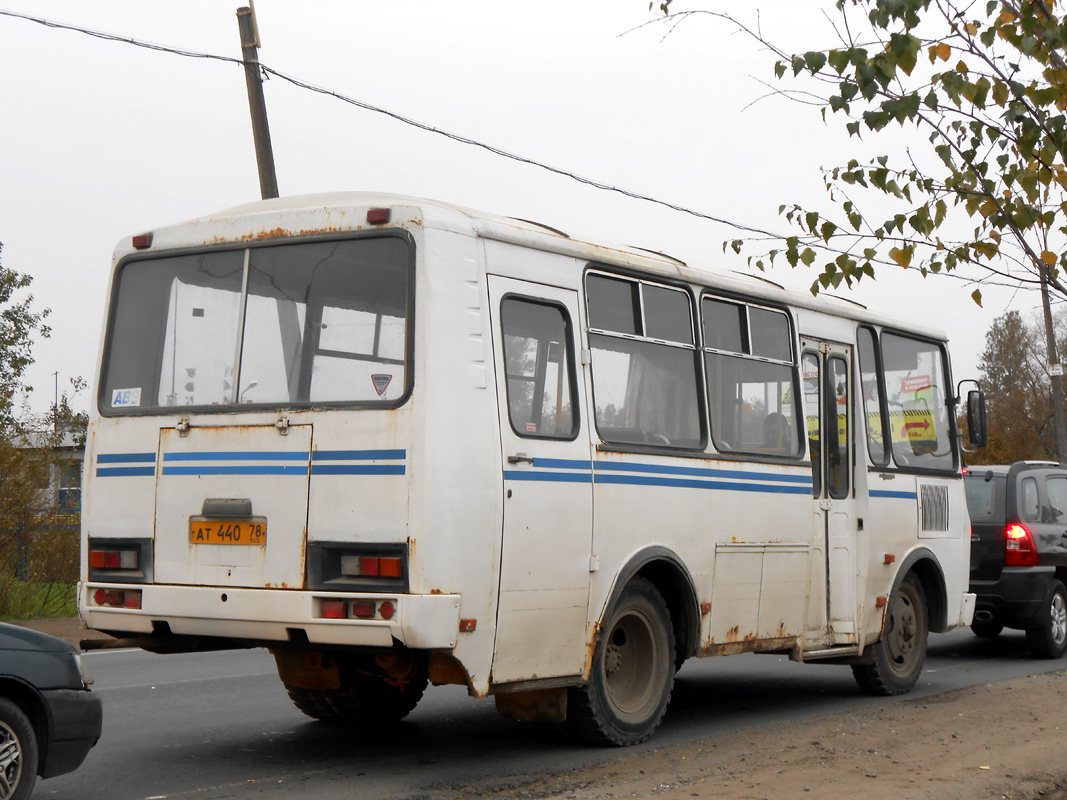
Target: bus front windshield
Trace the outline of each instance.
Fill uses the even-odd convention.
[[[128,261],[117,273],[100,394],[101,412],[116,413],[183,407],[254,405],[294,406],[339,403],[396,405],[407,393],[412,283],[409,243],[398,236],[279,244],[236,250],[220,250]]]

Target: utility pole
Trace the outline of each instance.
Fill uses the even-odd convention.
[[[1047,356],[1051,380],[1057,460],[1062,464],[1067,464],[1067,429],[1065,429],[1064,406],[1062,388],[1063,367],[1059,363],[1058,351],[1050,306],[1047,267],[1042,263],[1039,267],[1043,312],[1046,335]]]
[[[262,80],[258,55],[259,42],[254,7],[239,7],[237,12],[242,48],[242,52],[260,182],[262,199],[275,198],[279,196],[273,156],[262,85]]]

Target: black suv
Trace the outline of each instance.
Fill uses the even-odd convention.
[[[1050,462],[1017,462],[1008,466],[975,466],[964,475],[971,527],[970,591],[978,595],[972,630],[977,636],[994,637],[1005,627],[1025,630],[1030,649],[1041,658],[1060,658],[1067,650],[1067,501],[1067,469]]]

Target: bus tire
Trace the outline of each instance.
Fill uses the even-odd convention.
[[[337,658],[341,685],[335,689],[302,689],[285,684],[290,697],[296,707],[305,714],[318,720],[351,724],[387,725],[397,723],[411,712],[421,699],[428,685],[428,672],[425,659],[419,654],[407,652],[392,669],[386,669],[374,657]]]
[[[35,731],[29,719],[19,706],[7,699],[0,697],[0,749],[4,753],[0,768],[3,773],[0,794],[7,800],[26,800],[32,792],[37,776],[39,753],[38,744]]]
[[[918,579],[914,574],[909,574],[892,594],[888,606],[881,639],[870,648],[872,659],[870,663],[852,666],[854,677],[863,691],[871,695],[888,696],[902,694],[911,690],[918,680],[925,659],[929,625],[925,595]]]
[[[1045,621],[1042,626],[1026,630],[1027,644],[1037,658],[1050,659],[1060,659],[1067,650],[1067,591],[1060,580],[1052,580],[1044,603],[1043,616]]]
[[[666,711],[672,691],[675,671],[674,635],[670,614],[663,596],[651,582],[636,576],[625,588],[607,616],[595,649],[589,681],[584,686],[571,688],[568,699],[568,725],[581,738],[594,743],[627,746],[645,741],[659,725]]]

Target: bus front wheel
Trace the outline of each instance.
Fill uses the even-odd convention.
[[[629,746],[646,740],[661,722],[670,699],[674,677],[674,634],[670,614],[662,595],[652,583],[638,576],[628,584],[607,617],[595,649],[589,681],[584,686],[572,688],[568,700],[568,725],[582,738],[595,743]]]
[[[852,665],[853,674],[860,687],[869,694],[887,696],[907,693],[916,683],[922,670],[927,648],[928,618],[925,595],[920,583],[915,574],[909,574],[890,597],[881,639],[871,647],[871,664]]]

